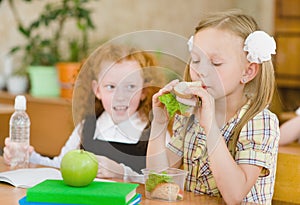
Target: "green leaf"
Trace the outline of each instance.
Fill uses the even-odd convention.
[[[26,30],[24,27],[20,26],[19,26],[18,30],[25,36],[28,38],[30,35],[30,30]]]
[[[33,28],[38,28],[40,23],[40,21],[36,21],[32,23],[30,27],[31,31]]]
[[[9,52],[11,54],[12,54],[20,50],[21,48],[21,46],[16,46],[12,48],[11,48]]]
[[[146,190],[150,192],[159,184],[162,183],[168,183],[173,182],[173,178],[166,173],[167,172],[163,172],[159,174],[158,174],[154,172],[150,172],[148,176],[148,178],[146,182]]]
[[[164,104],[167,110],[170,117],[173,117],[178,110],[180,113],[184,113],[190,107],[187,105],[185,105],[177,101],[175,95],[171,93],[169,93],[159,96],[159,98],[160,102]]]
[[[189,108],[189,106],[181,103],[179,102],[178,101],[179,109],[180,114],[181,113],[185,113]]]

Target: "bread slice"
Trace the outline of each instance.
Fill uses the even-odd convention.
[[[153,198],[165,200],[172,201],[176,201],[180,189],[179,185],[178,185],[174,183],[160,183],[152,190],[151,194],[151,198]]]
[[[202,85],[203,84],[199,81],[191,82],[183,82],[185,81],[178,83],[173,89],[176,96],[176,100],[181,103],[186,105],[195,107],[198,105],[199,99],[193,95],[185,92],[191,87],[201,87]]]
[[[188,98],[181,98],[177,96],[176,95],[176,100],[181,103],[186,105],[194,107],[198,105],[197,104],[198,101],[196,97]]]
[[[174,87],[174,91],[175,95],[181,98],[188,99],[193,98],[193,95],[188,93],[186,93],[186,89],[187,91],[189,87],[201,87],[202,85],[203,84],[199,81],[191,82],[184,82],[184,81],[179,83]]]

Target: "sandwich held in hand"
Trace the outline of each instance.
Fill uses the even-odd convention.
[[[182,81],[184,82],[180,82],[174,87],[174,91],[176,95],[177,96],[184,99],[190,99],[194,97],[192,94],[188,93],[189,88],[196,87],[201,87],[202,85],[203,84],[199,81],[193,82],[188,82]]]
[[[95,155],[92,153],[87,151],[81,150],[71,150],[65,154],[61,162],[61,166],[60,168],[63,180],[65,184],[76,187],[86,186],[90,184],[95,178],[97,174],[98,170],[98,162]]]
[[[173,117],[176,112],[178,112],[182,114],[182,115],[189,116],[193,113],[194,108],[199,104],[199,99],[194,96],[193,94],[189,93],[189,89],[192,87],[202,87],[202,83],[199,81],[195,81],[197,82],[181,82],[177,84],[174,88],[172,93],[165,94],[159,97],[159,100],[165,105],[167,110],[170,117]]]

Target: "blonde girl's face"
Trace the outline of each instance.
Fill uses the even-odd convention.
[[[208,92],[216,99],[231,96],[235,96],[238,98],[243,92],[243,84],[240,83],[243,73],[247,65],[246,55],[243,50],[243,39],[236,35],[227,31],[213,28],[207,28],[197,32],[194,37],[193,47],[191,51],[191,55],[190,72],[192,81],[202,81]]]
[[[93,83],[94,92],[97,98],[101,100],[104,108],[111,116],[115,123],[119,123],[126,120],[136,112],[142,97],[143,97],[142,91],[143,87],[143,83],[142,70],[140,66],[137,61],[126,60],[119,63],[107,62],[102,63],[101,65],[104,69],[99,75],[98,82]]]

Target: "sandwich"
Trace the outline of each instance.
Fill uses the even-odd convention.
[[[152,191],[151,194],[151,198],[167,200],[168,201],[175,201],[178,197],[178,196],[180,189],[179,185],[175,183],[161,183],[157,185],[156,186]]]
[[[166,171],[160,172],[162,173],[157,173],[153,171],[150,171],[150,172],[147,179],[145,183],[146,189],[146,196],[148,193],[150,197],[154,199],[158,199],[170,201],[174,201],[179,200],[183,198],[183,190],[181,190],[179,185],[174,182],[174,180],[173,176],[170,176]]]
[[[181,103],[190,106],[196,106],[198,102],[198,99],[193,95],[187,92],[190,89],[188,88],[197,87],[201,87],[202,85],[203,84],[199,81],[195,81],[197,82],[181,82],[176,85],[173,90],[176,96],[176,100]]]
[[[165,94],[159,97],[159,100],[165,105],[167,110],[170,117],[174,117],[175,113],[179,113],[185,116],[189,116],[193,114],[194,110],[199,104],[199,99],[192,94],[188,92],[189,88],[194,87],[202,87],[202,83],[200,81],[192,82],[183,82],[185,81],[181,82],[176,85],[171,93]]]

